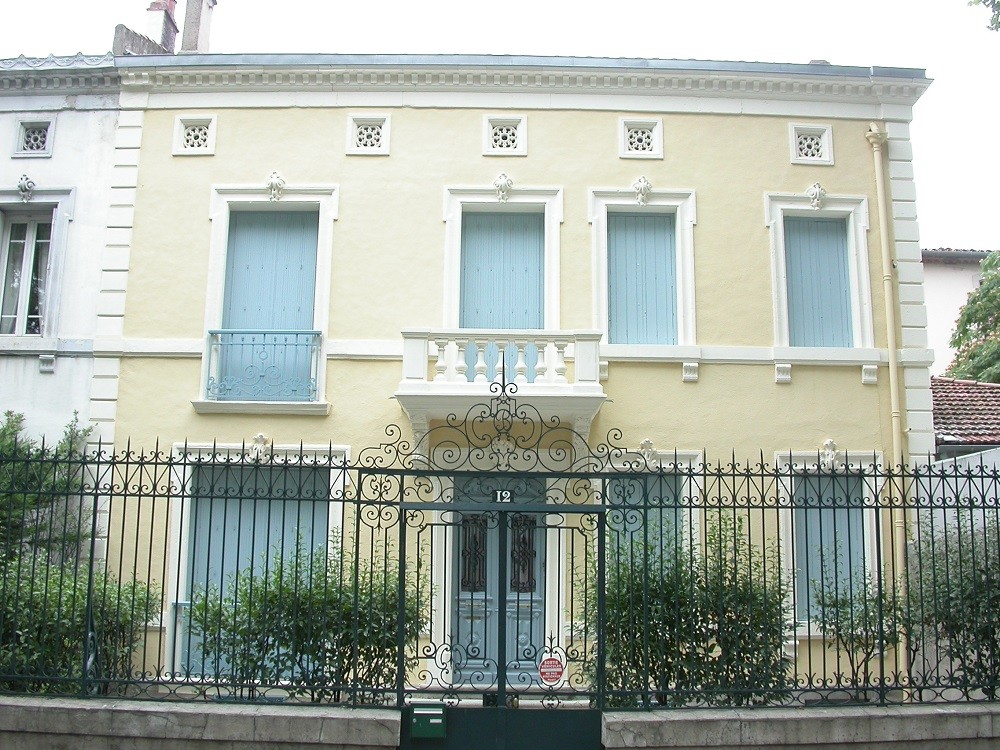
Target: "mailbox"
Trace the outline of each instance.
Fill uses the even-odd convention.
[[[446,738],[446,730],[445,707],[441,705],[413,705],[412,710],[410,732],[411,738]]]

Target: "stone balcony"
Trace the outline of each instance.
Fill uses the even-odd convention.
[[[599,349],[601,332],[589,330],[565,331],[457,329],[409,329],[403,331],[403,375],[395,394],[417,432],[426,430],[432,422],[446,419],[450,415],[463,416],[474,405],[488,402],[495,394],[495,383],[512,382],[517,386],[516,399],[537,409],[544,417],[556,417],[584,434],[606,398],[600,379]]]

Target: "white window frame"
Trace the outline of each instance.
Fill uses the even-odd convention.
[[[496,188],[492,186],[446,187],[444,191],[444,209],[445,233],[443,327],[451,329],[459,328],[461,301],[462,216],[465,211],[491,213],[519,213],[536,211],[544,214],[544,280],[544,330],[560,330],[560,226],[563,220],[563,188],[547,187],[512,188],[505,202],[499,202]]]
[[[173,673],[181,668],[179,652],[178,610],[184,601],[190,604],[191,591],[187,590],[190,547],[190,516],[193,498],[183,495],[171,498],[169,514],[169,576],[166,582],[166,596],[164,604],[168,609],[160,615],[165,631],[165,663]],[[297,467],[300,455],[330,470],[330,494],[327,537],[328,543],[333,534],[341,534],[343,527],[344,495],[350,458],[350,445],[330,444],[325,445],[295,444],[270,446],[267,451],[276,457],[273,466],[280,466],[282,459],[292,461],[291,466]],[[192,480],[191,466],[198,465],[210,466],[224,463],[228,457],[242,456],[246,463],[241,465],[252,466],[253,455],[249,445],[232,443],[174,443],[172,453],[177,461],[171,471],[174,487],[190,488]],[[303,463],[304,468],[309,468],[309,463]]]
[[[694,255],[694,239],[693,228],[697,221],[695,191],[686,189],[653,190],[647,195],[645,205],[638,205],[634,189],[590,189],[590,222],[592,226],[592,262],[594,270],[593,305],[594,314],[593,327],[603,333],[601,348],[602,356],[655,358],[684,356],[695,357],[696,331]],[[609,344],[608,214],[616,212],[662,214],[669,213],[675,215],[675,269],[677,308],[677,344]]]
[[[173,156],[208,156],[215,155],[217,127],[217,116],[213,114],[186,114],[175,117],[173,148]],[[189,148],[185,146],[185,134],[187,127],[205,126],[209,130],[206,145],[198,148]]]
[[[661,118],[642,119],[632,118],[619,118],[619,157],[630,159],[663,159],[663,126]],[[631,128],[647,128],[651,130],[652,142],[650,151],[635,151],[629,149],[628,134]]]
[[[526,156],[528,152],[527,116],[523,114],[488,114],[483,116],[483,156]],[[515,128],[517,142],[515,148],[496,148],[493,144],[492,133],[494,126],[511,126]]]
[[[814,124],[789,123],[789,134],[790,158],[792,164],[821,165],[832,166],[834,162],[832,129],[830,125]],[[798,152],[798,140],[800,135],[813,135],[820,137],[823,155],[819,157],[810,157],[800,156]]]
[[[346,148],[346,155],[388,156],[390,153],[391,119],[389,114],[374,113],[361,115],[349,115],[347,119]],[[357,144],[357,128],[367,125],[378,125],[381,129],[379,147],[362,147]]]
[[[0,190],[0,241],[6,240],[7,231],[7,217],[13,215],[17,216],[51,214],[52,230],[50,241],[46,285],[47,290],[41,313],[42,317],[40,335],[19,333],[0,336],[0,348],[16,347],[19,342],[31,342],[43,346],[54,345],[56,333],[59,329],[60,306],[63,262],[66,256],[69,222],[73,220],[75,203],[75,189],[35,189],[31,202],[25,203],[17,190]],[[6,256],[5,246],[0,249],[0,261]]]
[[[870,349],[874,347],[874,340],[867,232],[869,227],[868,199],[862,196],[825,195],[820,208],[812,208],[812,198],[804,194],[766,193],[765,198],[765,223],[769,231],[772,267],[775,357],[779,359],[791,357],[822,356],[832,350]],[[852,320],[852,347],[791,347],[788,322],[787,281],[785,255],[784,221],[785,217],[834,218],[847,220],[848,269]]]
[[[333,240],[333,222],[338,218],[340,186],[330,185],[286,185],[282,190],[280,200],[271,200],[269,190],[260,186],[213,186],[210,203],[211,232],[205,313],[206,346],[203,352],[199,396],[191,403],[199,413],[329,414],[330,405],[325,399],[326,362],[325,345],[328,336]],[[216,401],[208,399],[207,388],[211,345],[206,331],[220,328],[222,323],[230,220],[233,211],[318,211],[318,227],[316,281],[314,301],[313,329],[321,332],[319,360],[317,367],[317,400],[312,402],[257,401]]]
[[[820,458],[817,451],[795,450],[790,452],[776,453],[774,464],[779,474],[778,490],[779,496],[778,501],[782,508],[779,518],[779,529],[783,567],[791,586],[789,590],[789,605],[795,625],[796,638],[824,638],[819,622],[798,619],[794,606],[798,601],[793,595],[802,596],[805,592],[796,592],[797,571],[794,562],[794,541],[796,533],[793,504],[795,475],[818,475],[841,476],[856,474],[873,466],[879,467],[883,466],[883,454],[879,452],[863,452],[837,451],[847,457],[847,462],[829,470],[823,470],[819,463]],[[866,578],[876,572],[872,565],[877,558],[876,514],[878,510],[876,501],[882,486],[877,487],[875,493],[870,492],[870,484],[866,481],[864,485],[864,506],[862,510],[863,546]],[[867,476],[871,476],[872,472],[866,471]]]
[[[16,130],[16,141],[11,156],[15,158],[46,158],[52,156],[55,127],[55,119],[51,117],[39,116],[41,117],[27,117],[18,120]],[[28,130],[42,127],[46,129],[46,141],[44,150],[34,151],[24,149],[24,139]]]

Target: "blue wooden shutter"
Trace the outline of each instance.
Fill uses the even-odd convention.
[[[318,229],[318,212],[235,212],[231,214],[222,327],[228,329],[283,330],[309,330],[313,329]]]
[[[785,259],[787,286],[789,342],[793,346],[815,346],[848,347],[853,346],[852,309],[848,261],[847,228],[845,219],[786,217],[784,221]]]
[[[796,580],[796,615],[799,620],[817,619],[820,613],[816,603],[816,592],[824,587],[830,592],[840,596],[859,595],[858,587],[864,584],[865,560],[863,519],[864,508],[863,480],[855,475],[809,475],[796,478],[793,501]]]
[[[608,256],[609,342],[637,344],[677,344],[677,295],[675,235],[675,217],[671,214],[635,214],[613,213],[608,215]]]
[[[541,329],[544,325],[544,215],[539,213],[467,213],[462,216],[461,288],[460,327],[467,328],[512,329]]]
[[[196,467],[191,486],[192,499],[188,536],[186,540],[189,569],[186,584],[190,596],[213,589],[224,597],[231,595],[235,574],[261,576],[271,569],[273,561],[280,555],[291,566],[306,566],[313,551],[326,551],[329,507],[329,470],[320,468],[219,466]],[[179,641],[181,664],[195,674],[215,670],[215,663],[202,663],[198,649],[199,639],[190,633],[190,622],[185,617],[180,623]]]
[[[513,329],[540,329],[544,327],[544,215],[540,213],[464,213],[462,219],[460,327],[506,330]],[[486,348],[487,378],[494,379],[499,355],[495,345],[491,344]],[[529,381],[533,380],[538,353],[533,344],[525,350]],[[473,380],[477,349],[470,345],[466,352],[469,379]],[[504,358],[506,370],[511,373],[516,363],[516,349],[510,345]]]
[[[227,332],[221,336],[219,366],[220,400],[276,400],[309,401],[316,397],[316,385],[312,374],[316,340],[311,336],[288,332],[313,330],[318,230],[318,212],[235,212],[231,214],[222,325]]]

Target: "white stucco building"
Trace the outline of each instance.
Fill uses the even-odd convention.
[[[981,278],[980,263],[990,252],[986,250],[975,250],[938,248],[922,250],[922,254],[927,312],[927,325],[928,347],[934,351],[934,361],[930,373],[937,375],[944,373],[952,362],[955,352],[949,345],[959,313],[969,294],[978,287]]]
[[[112,55],[0,60],[0,338],[0,410],[24,413],[26,431],[34,437],[58,438],[76,410],[82,425],[101,416],[91,403],[93,376],[101,372],[101,362],[95,362],[93,342],[98,328],[98,292],[102,284],[102,268],[115,268],[113,260],[104,258],[105,248],[120,240],[113,215],[121,176],[111,167],[119,107],[119,85]],[[105,272],[104,285],[114,285],[114,272]]]

